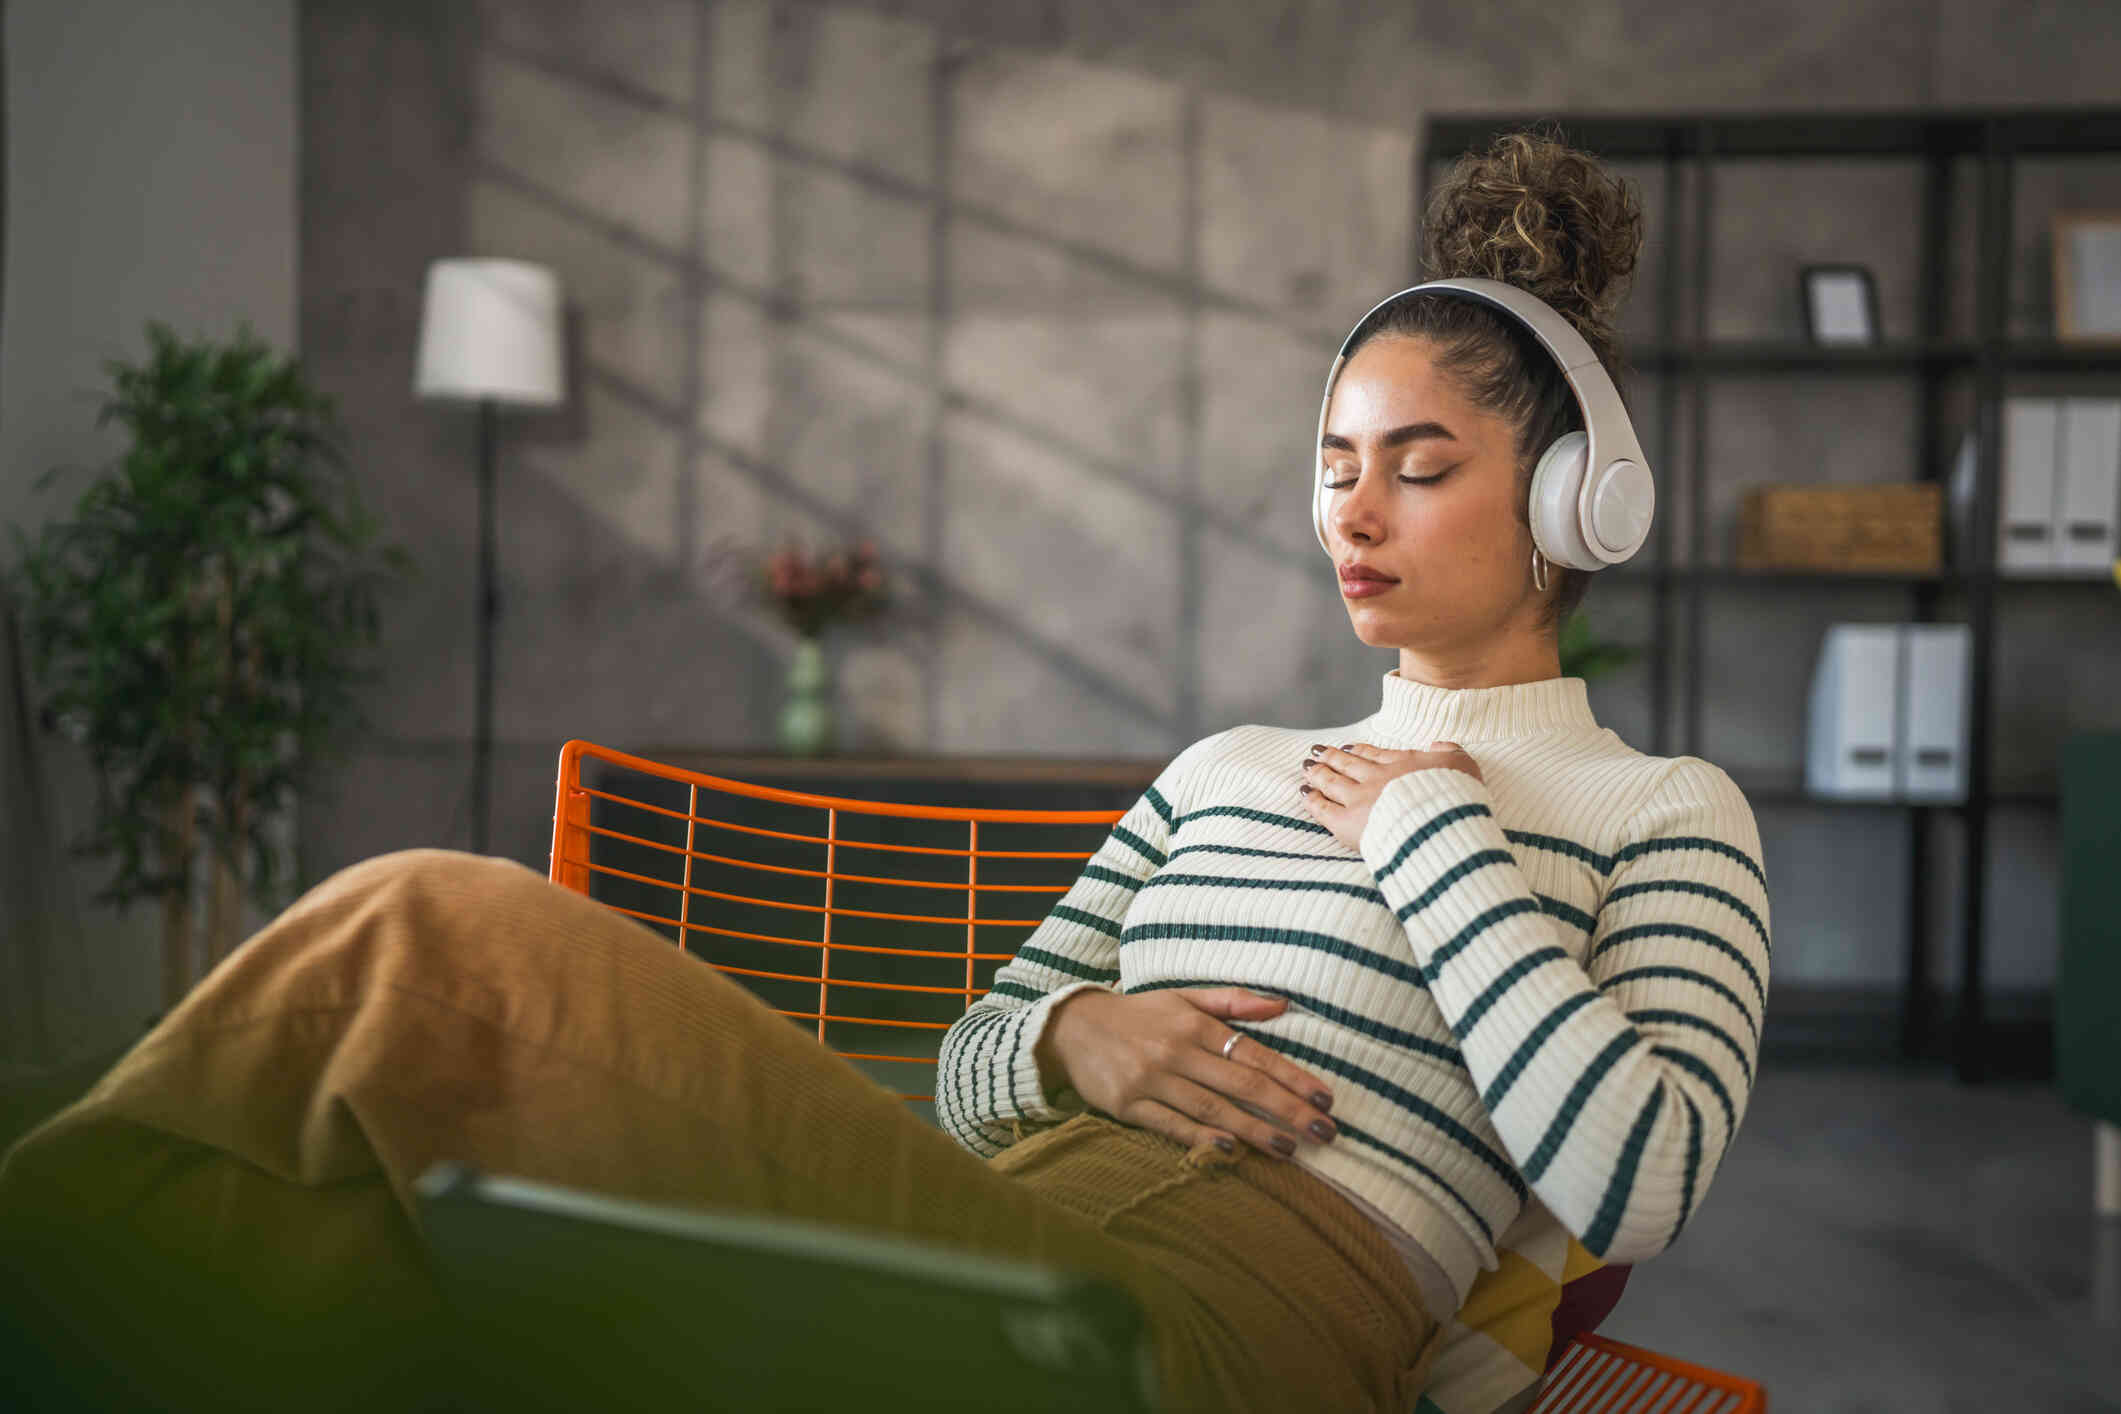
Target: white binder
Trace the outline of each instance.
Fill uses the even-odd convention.
[[[1978,466],[1978,438],[1970,427],[1962,436],[1946,489],[1947,500],[1946,517],[1951,565],[1962,570],[1971,570],[1974,560],[1971,526],[1974,489]]]
[[[2070,398],[2061,401],[2061,430],[2054,534],[2056,569],[2064,573],[2106,576],[2121,553],[2116,521],[2121,518],[2121,401],[2110,399]]]
[[[2046,574],[2056,567],[2054,532],[2060,429],[2060,405],[2056,399],[2006,398],[2003,410],[2003,451],[1999,505],[1997,563],[2000,574]]]
[[[1827,628],[1812,678],[1808,719],[1806,785],[1812,795],[1843,800],[1889,800],[1895,793],[1899,716],[1898,706],[1902,636],[1898,625],[1836,624]]]
[[[1901,698],[1903,705],[1897,762],[1900,794],[1908,800],[1944,802],[1963,801],[1968,783],[1970,630],[1965,624],[1901,624],[1904,645]]]

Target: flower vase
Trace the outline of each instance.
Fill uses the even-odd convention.
[[[820,639],[807,636],[799,638],[787,677],[787,697],[779,716],[778,733],[781,749],[792,756],[820,755],[831,747],[834,731],[834,714],[827,689],[829,675]]]

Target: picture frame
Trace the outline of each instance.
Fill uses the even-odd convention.
[[[1821,263],[1804,265],[1799,272],[1799,294],[1808,340],[1817,347],[1864,347],[1877,345],[1882,338],[1875,279],[1867,266],[1847,263]]]
[[[2121,210],[2089,211],[2059,211],[2052,222],[2055,332],[2059,342],[2121,344]]]

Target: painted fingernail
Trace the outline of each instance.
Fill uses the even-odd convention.
[[[1229,1136],[1218,1136],[1214,1137],[1213,1144],[1218,1150],[1226,1154],[1232,1154],[1235,1150],[1234,1142]]]
[[[1309,749],[1309,755],[1316,756],[1321,754],[1328,748],[1322,744],[1313,744]]]
[[[1343,751],[1349,751],[1353,749],[1353,743],[1349,743],[1347,744],[1343,744],[1339,749]]]
[[[1334,1136],[1334,1128],[1329,1122],[1323,1119],[1311,1121],[1308,1127],[1309,1132],[1321,1142],[1330,1141]]]
[[[1309,794],[1312,788],[1307,782],[1300,787],[1300,794]]]
[[[1330,1111],[1331,1105],[1331,1096],[1325,1092],[1321,1091],[1312,1093],[1310,1100],[1314,1107],[1322,1111]]]
[[[1277,1134],[1272,1141],[1272,1145],[1276,1152],[1286,1157],[1293,1156],[1296,1147],[1293,1139],[1286,1135]]]

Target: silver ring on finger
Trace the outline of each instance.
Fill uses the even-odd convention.
[[[1231,1059],[1232,1053],[1238,1042],[1244,1039],[1244,1033],[1233,1031],[1221,1048],[1221,1056],[1226,1060]]]

